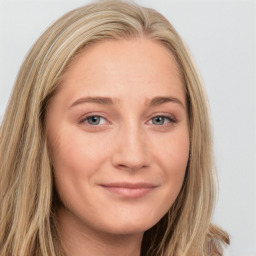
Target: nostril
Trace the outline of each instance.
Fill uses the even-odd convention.
[[[143,169],[147,167],[147,165],[143,163],[144,164],[134,163],[129,163],[125,164],[119,164],[118,163],[117,168],[129,171],[135,171]]]

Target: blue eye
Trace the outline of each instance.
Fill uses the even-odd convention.
[[[156,116],[151,119],[152,124],[157,125],[164,125],[171,122],[174,123],[175,121],[173,118],[165,116]]]
[[[96,126],[102,124],[104,124],[106,121],[106,119],[100,116],[94,115],[96,116],[90,116],[85,118],[84,121],[90,125]]]

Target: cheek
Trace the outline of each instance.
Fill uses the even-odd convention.
[[[183,181],[183,179],[187,166],[189,155],[190,147],[189,138],[188,134],[185,133],[181,136],[179,136],[174,139],[169,147],[169,148],[166,153],[167,154],[169,155],[169,159],[167,155],[166,154],[167,164],[171,167],[170,169],[167,173],[172,175],[176,175],[177,177],[181,177]]]
[[[73,130],[71,126],[64,129],[59,129],[57,135],[53,133],[49,135],[50,146],[56,187],[60,197],[65,201],[70,199],[74,200],[78,199],[80,195],[84,194],[86,189],[85,184],[90,185],[93,181],[93,177],[103,164],[107,157],[107,153],[104,141],[98,136],[89,135],[85,137],[85,133],[77,130]]]
[[[190,144],[189,139],[189,135],[185,126],[184,129],[178,130],[174,133],[170,133],[168,136],[164,136],[157,138],[156,143],[154,143],[154,150],[156,159],[158,159],[159,163],[162,167],[167,173],[171,172],[176,173],[182,172],[186,168],[189,156]]]
[[[51,147],[52,158],[55,169],[60,170],[70,170],[71,174],[82,174],[84,173],[89,174],[92,169],[98,165],[104,158],[104,144],[100,138],[91,138],[91,135],[85,136],[84,132],[76,130],[68,129],[58,131],[58,135],[54,142]]]
[[[185,131],[175,134],[175,136],[170,135],[170,138],[161,141],[162,146],[158,145],[157,150],[156,148],[157,156],[154,158],[157,159],[159,165],[163,171],[165,183],[166,194],[171,198],[172,202],[175,200],[182,186],[188,162],[190,145],[188,132]]]

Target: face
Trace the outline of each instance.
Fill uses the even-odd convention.
[[[125,234],[142,233],[158,222],[166,213],[172,205],[181,189],[186,169],[189,153],[189,140],[185,94],[183,85],[174,59],[166,48],[159,43],[145,39],[130,39],[132,40],[107,41],[101,42],[91,46],[77,56],[64,75],[63,81],[58,91],[51,100],[47,109],[46,120],[47,133],[54,172],[56,189],[62,204],[58,212],[60,217],[91,230],[114,234]]]

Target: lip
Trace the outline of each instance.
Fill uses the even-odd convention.
[[[118,183],[114,183],[100,184],[100,186],[110,192],[118,195],[122,197],[129,198],[137,198],[142,197],[154,190],[154,189],[158,187],[159,186],[150,183],[146,183],[142,182],[137,183],[117,182]]]

